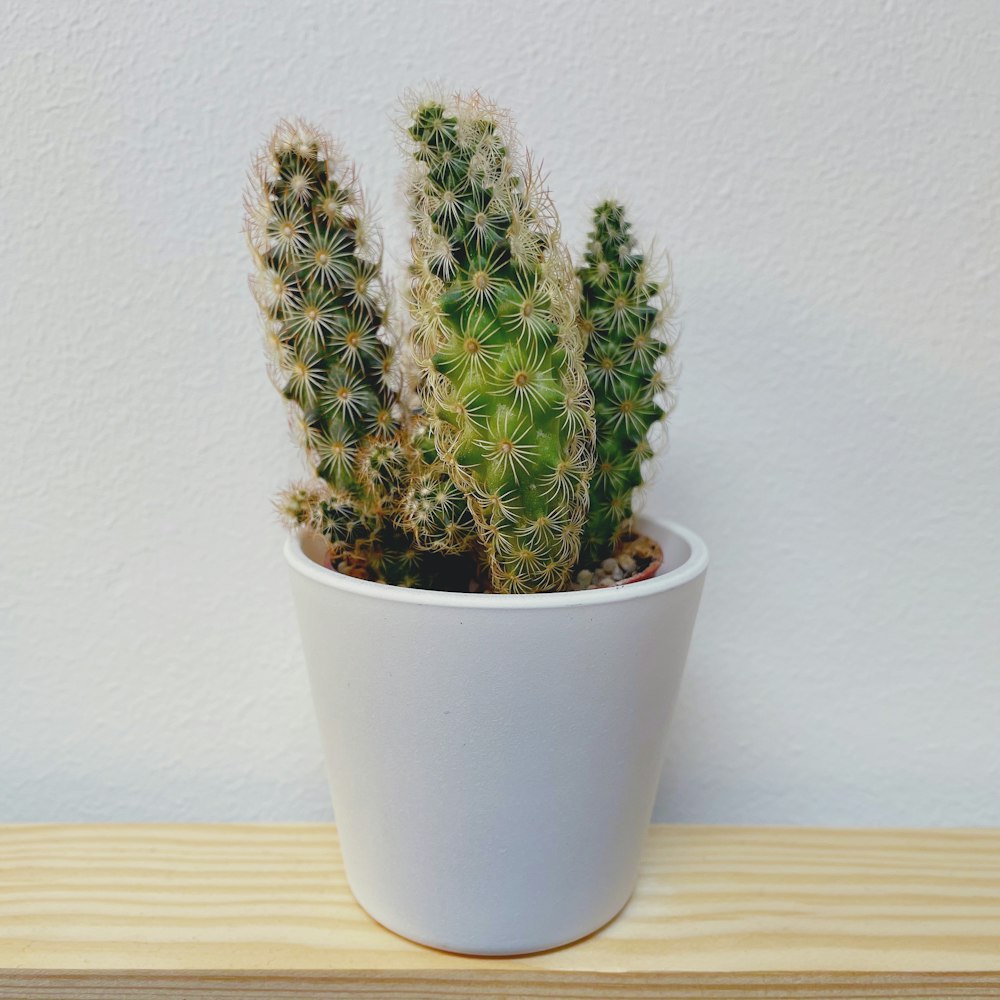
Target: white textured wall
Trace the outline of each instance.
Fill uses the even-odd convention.
[[[569,238],[579,246],[590,202],[605,192],[621,194],[672,252],[682,301],[684,372],[671,449],[650,502],[703,532],[714,555],[658,808],[659,819],[828,824],[1000,824],[1000,8],[994,3],[634,3],[304,3],[42,4],[12,0],[0,15],[0,327],[2,334],[0,553],[0,820],[311,819],[330,815],[270,494],[294,466],[279,401],[264,379],[241,233],[240,196],[247,159],[278,115],[300,113],[336,131],[355,154],[388,226],[390,250],[406,253],[391,117],[398,93],[427,79],[484,91],[516,110],[525,138],[544,159]]]

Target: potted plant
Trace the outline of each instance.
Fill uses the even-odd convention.
[[[273,378],[286,400],[312,477],[285,490],[278,507],[293,529],[286,550],[349,884],[372,917],[402,935],[438,948],[477,954],[515,954],[551,948],[588,934],[615,916],[632,893],[663,760],[666,729],[686,658],[707,564],[707,548],[679,524],[633,516],[633,497],[650,451],[649,434],[669,409],[672,354],[669,284],[651,271],[617,202],[598,205],[586,255],[576,272],[561,242],[556,212],[503,114],[477,96],[414,101],[404,130],[410,158],[407,188],[412,229],[407,328],[392,315],[378,236],[366,214],[356,171],[319,132],[300,122],[281,124],[258,160],[247,204],[248,231]]]

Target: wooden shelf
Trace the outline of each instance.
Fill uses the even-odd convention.
[[[1000,997],[1000,831],[880,831],[662,826],[651,828],[637,893],[619,919],[581,943],[544,954],[511,959],[476,959],[445,954],[409,943],[378,926],[354,902],[346,885],[334,827],[321,825],[105,826],[0,826],[0,998],[124,997],[304,998],[363,997],[367,1000],[484,997],[550,998],[753,997]]]

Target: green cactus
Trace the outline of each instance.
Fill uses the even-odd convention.
[[[630,523],[634,490],[642,483],[642,462],[651,455],[649,432],[670,407],[671,352],[669,283],[652,277],[618,203],[599,205],[584,266],[575,274],[560,240],[556,212],[500,112],[477,97],[416,102],[406,128],[412,155],[409,195],[413,233],[409,303],[413,322],[405,347],[418,365],[413,386],[411,366],[396,362],[378,250],[354,172],[321,133],[300,122],[281,124],[259,158],[247,206],[247,231],[257,272],[252,284],[263,315],[273,378],[285,398],[312,477],[287,489],[276,504],[286,522],[324,534],[336,569],[389,583],[445,590],[485,585],[496,592],[541,592],[564,588],[574,564],[591,565],[610,554]]]
[[[256,269],[252,285],[264,319],[272,378],[291,408],[291,420],[315,481],[292,486],[279,500],[278,507],[288,521],[318,529],[329,541],[335,558],[368,567],[377,578],[397,584],[418,584],[420,556],[396,524],[398,498],[408,463],[393,387],[393,347],[385,333],[387,300],[381,274],[381,257],[375,234],[367,229],[363,198],[352,168],[339,157],[326,137],[303,122],[281,123],[256,162],[252,186],[246,200],[247,233]]]
[[[648,435],[653,425],[665,417],[672,405],[670,394],[673,376],[670,283],[652,276],[644,255],[638,250],[622,205],[609,200],[596,207],[584,266],[578,270],[582,291],[578,324],[587,338],[586,369],[595,402],[597,449],[594,473],[590,486],[590,506],[581,553],[581,563],[591,565],[609,555],[631,524],[634,491],[642,484],[642,463],[653,455]]]
[[[412,109],[408,131],[414,162],[409,188],[411,214],[416,230],[412,243],[411,306],[415,352],[422,366],[421,400],[433,430],[435,453],[427,460],[435,475],[445,469],[465,500],[478,529],[495,592],[528,592],[560,589],[577,559],[593,460],[593,410],[583,363],[584,338],[576,324],[576,282],[559,237],[556,215],[537,178],[517,159],[515,139],[497,111],[478,99],[421,102]]]

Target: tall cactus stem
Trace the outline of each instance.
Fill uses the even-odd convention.
[[[434,437],[433,468],[438,462],[461,492],[481,537],[495,592],[528,592],[561,589],[577,557],[587,508],[594,439],[592,403],[583,361],[584,339],[576,321],[576,280],[560,240],[557,216],[537,174],[532,171],[502,113],[476,96],[413,103],[406,130],[413,161],[408,191],[415,230],[412,245],[410,304],[414,322],[413,341],[422,370],[421,399]]]
[[[353,168],[322,133],[302,121],[282,122],[256,160],[246,200],[246,230],[255,268],[252,287],[263,317],[271,378],[289,405],[290,421],[315,481],[292,486],[278,502],[286,518],[323,533],[335,556],[371,566],[379,578],[393,583],[416,583],[415,566],[419,561],[394,523],[406,458],[394,388],[394,348],[387,324],[388,298],[381,271],[381,247],[366,214],[362,192]]]

